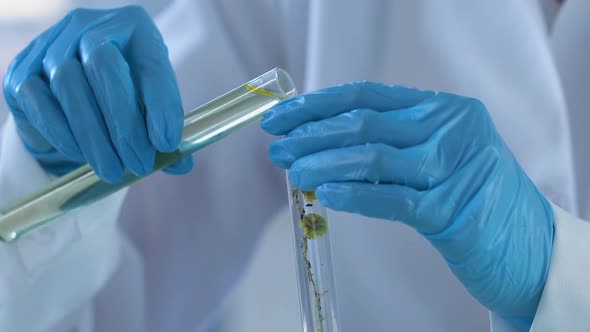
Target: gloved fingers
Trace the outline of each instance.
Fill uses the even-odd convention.
[[[43,77],[44,71],[44,56],[51,44],[60,34],[67,24],[68,20],[67,18],[46,30],[36,38],[22,51],[17,55],[7,70],[4,80],[3,88],[5,96],[9,104],[11,104],[11,95],[17,92],[18,88],[31,76],[35,75]]]
[[[403,149],[396,148],[383,144],[368,144],[323,151],[309,155],[295,161],[289,171],[289,178],[292,184],[297,188],[304,191],[312,191],[323,183],[358,181],[373,183],[387,183],[407,186],[417,190],[424,190],[434,187],[444,180],[452,170],[433,156],[434,152],[428,145],[424,145]]]
[[[305,123],[329,118],[342,113],[361,108],[368,108],[378,111],[389,111],[412,107],[435,95],[434,91],[426,91],[400,86],[392,86],[370,82],[355,82],[324,89],[288,99],[280,103],[266,113],[261,124],[262,128],[272,135],[283,135]]]
[[[84,159],[74,139],[66,119],[59,104],[52,94],[43,77],[43,56],[55,38],[57,38],[67,23],[63,20],[46,30],[36,38],[23,50],[18,54],[8,68],[3,81],[3,90],[4,96],[13,114],[16,123],[19,129],[19,134],[29,149],[35,153],[48,153],[54,148],[73,161],[82,162]]]
[[[472,196],[484,188],[481,182],[486,176],[482,176],[472,180],[466,172],[459,172],[453,176],[452,180],[432,190],[419,191],[409,187],[395,184],[374,184],[363,182],[337,182],[325,183],[316,188],[316,194],[321,204],[334,210],[359,214],[369,217],[403,222],[419,231],[437,246],[438,250],[443,250],[447,259],[457,259],[466,253],[459,250],[464,247],[457,243],[469,243],[473,234],[480,234],[474,228],[486,227],[469,217],[478,209],[483,209],[482,201]],[[477,185],[470,185],[470,181],[475,181]],[[493,201],[485,204],[495,204]],[[450,237],[449,232],[455,233]]]
[[[174,70],[168,56],[167,48],[160,33],[147,14],[143,12],[149,22],[139,27],[131,37],[127,46],[126,58],[130,68],[140,99],[144,103],[149,136],[157,151],[170,152],[176,150],[181,140],[184,121],[184,114],[179,90]]]
[[[271,160],[278,166],[284,168],[289,168],[294,161],[304,156],[325,150],[370,143],[381,143],[399,148],[404,148],[421,144],[426,141],[439,128],[445,124],[452,115],[450,112],[439,112],[425,103],[416,106],[395,111],[380,112],[369,109],[360,109],[343,113],[327,119],[306,123],[289,132],[287,136],[272,143],[269,150]]]
[[[437,247],[446,246],[445,253],[450,258],[457,258],[465,253],[452,251],[462,246],[456,245],[457,241],[464,243],[471,241],[470,236],[481,233],[476,229],[486,226],[474,221],[471,216],[484,214],[487,207],[502,204],[503,197],[498,197],[498,202],[478,199],[478,195],[490,198],[486,191],[493,190],[495,186],[503,187],[502,181],[513,181],[492,176],[491,172],[498,172],[494,156],[497,152],[492,148],[485,148],[464,167],[458,170],[436,187],[428,190],[420,190],[397,184],[372,183],[353,181],[323,183],[315,189],[318,198],[322,204],[331,209],[360,214],[370,217],[400,221],[405,223],[423,233],[428,239],[437,243]],[[490,179],[496,179],[495,184],[486,183]],[[311,188],[299,188],[303,190],[314,190]]]
[[[493,147],[484,147],[464,165],[457,170],[437,187],[424,192],[421,208],[416,209],[415,227],[432,241],[438,239],[444,241],[451,238],[455,241],[468,241],[469,234],[479,234],[485,226],[474,221],[471,216],[486,214],[489,207],[498,205],[496,201],[491,200],[489,192],[501,187],[504,181],[514,180],[495,176],[491,173],[498,172],[497,153]],[[497,195],[498,200],[505,199]],[[463,253],[454,253],[458,256]],[[495,181],[490,182],[490,178]]]
[[[128,65],[119,50],[112,43],[105,43],[83,58],[83,66],[109,131],[110,137],[117,150],[119,156],[125,167],[138,176],[144,176],[150,173],[154,165],[156,151],[149,138],[145,119],[140,108]],[[96,36],[93,31],[89,31],[83,38],[87,39],[102,38],[102,35]],[[89,43],[98,41],[85,41]]]
[[[49,143],[42,133],[33,126],[23,111],[15,107],[11,106],[11,112],[19,134],[24,145],[35,157],[42,153],[49,153],[47,152],[57,151],[53,145]],[[59,155],[64,155],[60,150]]]
[[[182,175],[188,173],[193,169],[194,165],[194,159],[193,155],[191,155],[184,158],[178,162],[164,169],[163,168],[163,172],[174,175]]]
[[[51,83],[51,90],[61,105],[78,145],[89,164],[100,178],[110,183],[117,183],[123,178],[124,168],[111,142],[107,127],[91,88],[89,85],[82,67],[81,63],[74,59],[66,59],[53,73]]]
[[[318,199],[322,205],[334,210],[359,214],[369,217],[402,222],[412,224],[415,215],[414,211],[416,207],[421,204],[423,193],[408,187],[392,184],[374,184],[358,182],[343,182],[339,183],[326,183],[317,188],[316,193]]]
[[[37,75],[32,75],[24,82],[19,86],[17,94],[13,96],[18,104],[18,109],[23,111],[21,116],[13,108],[13,113],[23,139],[26,145],[35,152],[40,153],[47,152],[54,148],[65,155],[69,159],[76,162],[84,162],[84,157],[77,144],[69,124],[58,102],[53,96],[47,84]]]

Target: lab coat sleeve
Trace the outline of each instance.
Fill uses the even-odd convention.
[[[117,266],[119,241],[116,221],[125,192],[121,192],[88,207],[72,213],[45,227],[11,243],[0,243],[0,326],[0,331],[44,331],[57,324],[61,324],[60,320],[87,304],[107,280]],[[0,130],[0,206],[5,207],[15,200],[34,192],[55,178],[43,170],[36,161],[25,149],[19,137],[14,120],[10,116]]]
[[[533,323],[532,332],[558,331],[590,331],[590,223],[576,218],[557,206],[553,205],[555,216],[555,236],[550,267],[546,283],[538,309]]]
[[[575,331],[586,332],[590,331],[590,223],[576,218],[557,206],[553,205],[555,221],[555,235],[550,266],[545,287],[530,332],[567,331]],[[519,331],[493,313],[491,317],[492,332],[508,332]]]

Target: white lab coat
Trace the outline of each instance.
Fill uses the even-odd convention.
[[[355,80],[371,80],[452,92],[479,98],[487,104],[498,129],[532,179],[553,202],[574,213],[576,204],[589,207],[587,153],[582,149],[586,138],[584,93],[590,85],[589,75],[579,75],[590,70],[590,47],[586,36],[590,7],[586,0],[568,0],[551,29],[538,1],[386,1],[281,1],[177,0],[157,21],[169,45],[187,110],[277,65],[291,71],[301,92]],[[118,209],[125,192],[64,218],[61,222],[13,245],[0,245],[0,331],[6,331],[142,331],[187,331],[210,326],[211,319],[247,264],[257,240],[272,214],[287,202],[283,172],[273,167],[266,157],[268,138],[254,125],[198,153],[196,171],[185,177],[157,175],[131,188],[122,209]],[[467,294],[435,251],[415,233],[402,225],[339,213],[331,213],[342,331],[482,331],[489,327],[488,312]],[[575,280],[588,277],[569,272],[575,260],[590,254],[590,250],[578,240],[575,249],[563,244],[586,234],[588,225],[557,208],[556,246],[547,289],[557,289],[544,295],[534,327],[543,332],[561,324],[587,324],[588,315],[564,316],[554,306],[568,302],[558,295],[581,292],[584,284]],[[22,148],[10,119],[3,130],[0,154],[0,202],[6,202],[51,180]],[[493,317],[493,331],[511,331],[511,327]],[[578,122],[569,128],[568,117]],[[588,303],[579,303],[581,310],[588,309]],[[565,278],[570,282],[559,288]]]

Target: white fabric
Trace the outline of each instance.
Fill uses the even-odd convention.
[[[60,327],[56,331],[68,331],[82,323],[88,313],[86,309],[91,298],[102,288],[113,273],[119,262],[120,233],[116,223],[124,192],[121,192],[93,205],[62,218],[61,223],[49,225],[31,236],[22,238],[11,244],[0,243],[0,331],[11,331],[28,332],[51,331],[49,327]],[[10,117],[3,127],[0,148],[0,202],[9,202],[38,189],[51,180],[26,150],[18,137],[14,123]]]
[[[579,215],[590,221],[590,153],[587,146],[588,138],[587,124],[590,123],[590,115],[588,101],[588,89],[590,85],[590,44],[588,36],[590,29],[590,1],[582,0],[568,0],[566,4],[561,10],[555,23],[553,32],[550,40],[555,63],[560,74],[561,89],[564,93],[568,105],[574,157],[575,172],[577,187],[577,204],[579,208]],[[563,207],[568,207],[558,204]]]
[[[555,236],[551,262],[547,280],[531,332],[568,331],[590,331],[590,223],[577,218],[558,207],[553,205],[555,216]]]
[[[587,131],[574,125],[569,131],[568,116],[578,120],[588,111],[581,101],[589,75],[572,75],[578,67],[589,68],[590,57],[576,58],[576,68],[569,67],[569,56],[575,51],[589,48],[590,43],[568,43],[570,36],[583,36],[584,22],[546,15],[537,1],[474,1],[392,0],[355,1],[255,0],[247,1],[213,0],[178,0],[158,19],[174,63],[187,110],[277,65],[290,70],[301,92],[355,80],[373,80],[452,92],[482,99],[488,107],[499,130],[531,178],[549,198],[570,211],[575,211],[575,178],[579,188],[590,188],[587,168],[578,168],[579,156],[588,156],[583,148]],[[65,319],[38,320],[48,331],[50,326],[59,330],[63,323],[92,325],[95,331],[153,331],[188,331],[207,328],[229,290],[235,285],[271,215],[287,202],[283,172],[272,166],[267,157],[267,143],[272,140],[253,125],[198,153],[196,170],[185,178],[158,174],[132,187],[119,218],[126,232],[122,237],[113,223],[121,196],[100,203],[100,212],[89,208],[69,217],[52,235],[47,256],[37,240],[30,245],[7,246],[0,253],[0,264],[11,267],[0,271],[0,289],[9,301],[33,301],[14,290],[34,288],[12,287],[8,274],[44,265],[46,269],[59,266],[58,260],[69,266],[109,261],[111,268],[97,266],[97,273],[70,273],[60,282],[54,278],[42,279],[58,291],[70,290],[70,277],[89,284],[77,297],[86,301],[69,307],[54,306]],[[343,331],[484,331],[490,326],[487,311],[471,298],[452,275],[438,254],[416,233],[402,225],[331,212]],[[30,176],[23,171],[36,165],[31,158],[15,157],[6,150],[19,145],[17,137],[4,133],[0,157],[1,203],[20,195],[22,188],[34,189],[46,181],[42,176]],[[76,230],[68,219],[101,225],[85,235]],[[569,0],[562,10],[571,12],[584,11],[584,0]],[[97,275],[103,281],[115,270],[107,284],[87,281]],[[77,250],[91,241],[96,244],[95,251]],[[576,139],[574,160],[572,156],[570,134]],[[551,17],[556,34],[550,33],[547,17]],[[0,316],[0,327],[11,318]],[[106,236],[98,245],[91,239]],[[590,196],[582,196],[577,201],[586,202]]]

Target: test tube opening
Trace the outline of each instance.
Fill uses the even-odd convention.
[[[271,96],[272,97],[280,99],[284,99],[296,95],[297,92],[290,74],[282,68],[276,68],[250,81],[247,85],[252,91]]]

